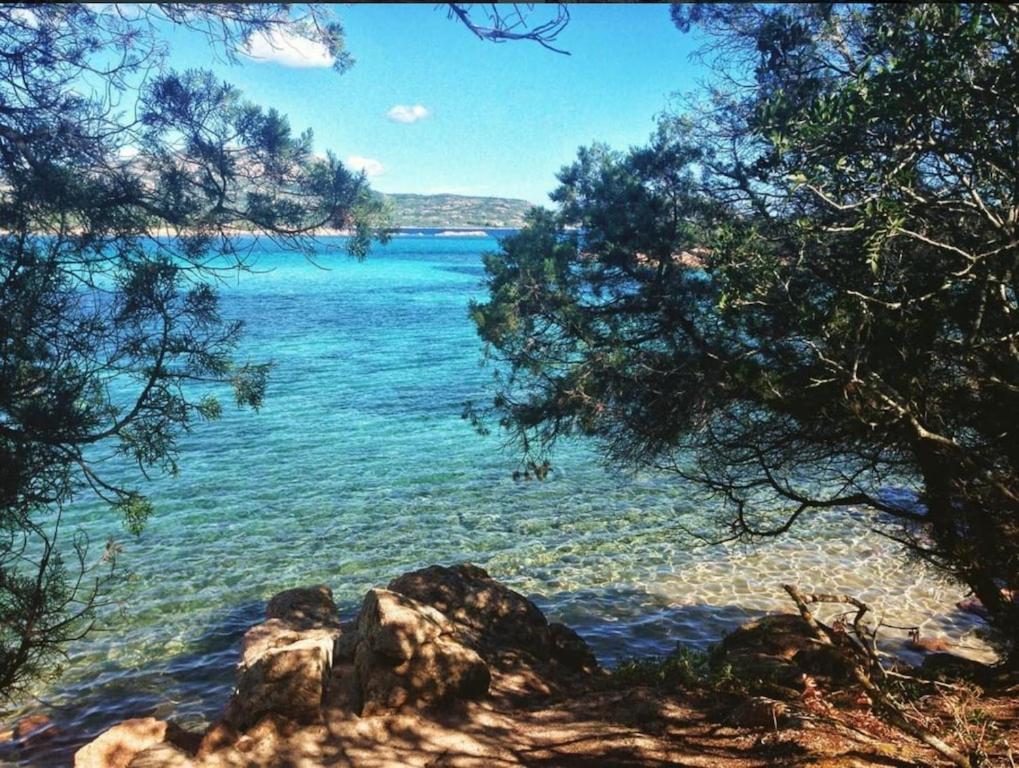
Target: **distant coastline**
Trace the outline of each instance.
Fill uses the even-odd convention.
[[[520,199],[480,196],[471,196],[447,194],[378,193],[391,207],[393,224],[398,227],[427,228],[437,228],[452,231],[465,229],[476,230],[501,229],[505,228],[518,229],[524,225],[526,213],[533,207],[532,203]]]
[[[519,231],[520,227],[509,226],[401,225],[388,227],[388,231],[403,236],[473,237],[488,237],[511,234]],[[324,227],[308,231],[308,235],[316,237],[350,237],[354,233],[348,229]],[[54,236],[60,234],[67,236],[82,235],[85,231],[78,227],[65,227],[62,233],[54,231],[36,231],[29,233],[33,236]],[[263,233],[257,230],[226,227],[222,231],[231,236],[258,235]],[[187,230],[179,232],[163,228],[154,231],[157,237],[176,237],[189,234]],[[0,236],[16,234],[11,230],[0,228]]]
[[[379,195],[390,208],[390,231],[398,235],[417,234],[448,237],[493,236],[515,232],[524,226],[526,213],[534,206],[528,201],[509,198],[439,194],[383,193]],[[84,234],[81,228],[65,224],[61,229],[32,232],[33,235],[57,235],[73,236]],[[349,229],[323,227],[308,233],[321,237],[344,237],[353,235]],[[255,230],[245,227],[226,227],[223,231],[229,235],[257,234]],[[162,227],[154,230],[158,237],[171,237],[188,234],[187,230],[179,232]],[[0,236],[11,234],[7,229],[0,229]]]

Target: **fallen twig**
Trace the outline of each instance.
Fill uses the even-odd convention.
[[[851,668],[854,679],[872,698],[891,724],[924,743],[961,768],[971,768],[972,764],[970,758],[957,750],[937,736],[909,719],[897,702],[873,681],[867,669],[858,660],[850,658]],[[877,660],[877,653],[871,653],[871,645],[861,640],[862,618],[869,608],[860,601],[843,595],[805,594],[793,585],[782,585],[796,605],[801,616],[808,625],[815,637],[821,644],[839,648],[839,637],[851,637],[847,634],[841,635],[831,628],[817,620],[808,606],[814,603],[847,603],[857,607],[857,614],[854,620],[854,631],[858,635],[852,639],[854,647],[861,646],[868,659],[884,672]]]

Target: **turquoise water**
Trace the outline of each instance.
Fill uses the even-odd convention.
[[[682,538],[680,512],[697,518],[699,511],[684,487],[665,475],[624,475],[603,467],[589,446],[566,446],[556,454],[552,476],[545,483],[513,481],[518,456],[496,436],[481,438],[461,418],[464,400],[487,400],[492,369],[480,366],[481,348],[467,315],[468,300],[481,295],[481,254],[498,246],[492,237],[398,237],[360,264],[336,252],[320,255],[317,267],[297,255],[259,252],[256,273],[242,275],[222,286],[224,315],[248,323],[240,357],[276,362],[265,407],[257,414],[226,407],[222,421],[200,426],[181,442],[181,476],[144,485],[159,510],[140,537],[132,538],[102,508],[82,503],[71,514],[97,543],[114,534],[125,548],[120,563],[126,574],[115,586],[99,632],[72,649],[63,679],[39,693],[63,735],[50,741],[50,752],[7,755],[8,760],[44,764],[122,717],[155,714],[198,727],[217,715],[229,694],[239,635],[261,616],[266,597],[294,585],[326,582],[346,614],[355,610],[366,589],[426,564],[471,560],[532,597],[548,615],[577,627],[607,664],[624,655],[663,652],[680,642],[703,646],[754,614],[788,607],[779,585],[792,580],[808,588],[850,591],[886,609],[885,620],[973,642],[968,618],[951,609],[959,591],[903,564],[891,543],[870,533],[865,517],[815,516],[795,536],[759,548],[689,549]]]

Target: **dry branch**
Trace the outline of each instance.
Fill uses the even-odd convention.
[[[850,660],[853,677],[879,707],[889,723],[924,743],[961,768],[971,768],[972,762],[969,758],[923,727],[910,720],[896,701],[874,682],[868,669],[858,661],[855,654],[851,654]],[[866,632],[860,621],[869,608],[863,603],[846,595],[806,594],[793,585],[783,585],[819,643],[837,648],[842,645],[839,639],[849,637],[822,623],[812,613],[809,606],[815,603],[840,603],[854,605],[858,610],[854,620],[855,646]],[[872,643],[863,643],[863,649],[872,665],[876,663],[877,655],[871,655]]]

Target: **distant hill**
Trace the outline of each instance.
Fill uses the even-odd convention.
[[[465,227],[518,228],[523,226],[523,216],[533,205],[525,200],[493,197],[481,197],[446,194],[427,195],[404,193],[379,193],[393,205],[393,222],[394,226],[419,227]]]

